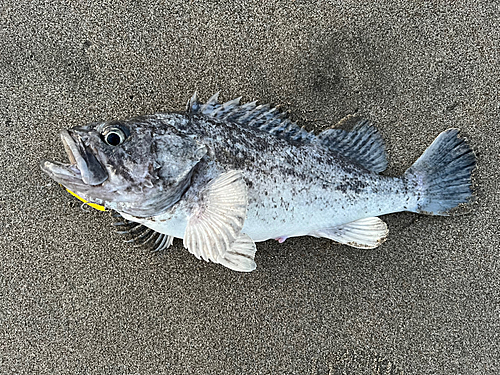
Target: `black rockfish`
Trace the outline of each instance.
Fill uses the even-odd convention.
[[[458,135],[458,129],[449,129],[440,134],[419,159],[400,178],[379,175],[387,166],[382,138],[368,121],[361,121],[350,131],[330,129],[316,135],[306,131],[287,119],[274,108],[254,102],[239,105],[239,98],[220,104],[216,94],[205,103],[198,102],[196,94],[187,103],[186,111],[143,116],[128,120],[96,123],[61,131],[61,136],[71,164],[43,161],[41,167],[49,176],[86,200],[116,211],[127,220],[137,223],[131,226],[142,240],[161,248],[169,247],[173,238],[182,238],[185,247],[197,257],[217,263],[238,271],[250,271],[254,269],[255,242],[276,239],[282,242],[288,237],[305,236],[325,237],[340,243],[367,249],[379,246],[388,234],[387,225],[376,216],[403,211],[446,216],[459,205],[467,202],[472,198],[471,174],[475,166],[475,157],[470,147]]]

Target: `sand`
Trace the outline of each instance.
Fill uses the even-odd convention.
[[[356,374],[497,374],[500,370],[499,164],[500,8],[497,2],[363,2],[355,1],[313,2],[298,1],[234,2],[182,1],[177,3],[161,1],[85,2],[2,0],[0,12],[0,374]],[[203,99],[220,90],[223,100],[242,95],[244,99],[279,104],[307,129],[319,132],[352,112],[374,121],[386,140],[390,163],[387,175],[400,175],[445,128],[459,127],[478,154],[477,201],[467,216],[433,217],[405,213],[383,216],[390,229],[390,239],[376,250],[363,251],[308,237],[258,244],[257,271],[246,275],[194,259],[177,239],[171,251],[159,256],[123,243],[106,213],[81,209],[79,203],[39,170],[40,159],[67,160],[58,133],[61,129],[100,120],[181,109],[195,89]]]

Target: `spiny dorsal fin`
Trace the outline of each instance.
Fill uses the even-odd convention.
[[[256,266],[253,259],[256,251],[255,245],[251,238],[241,232],[246,216],[248,201],[246,184],[240,171],[230,170],[211,181],[200,193],[198,204],[189,218],[184,235],[184,246],[199,259],[221,264],[236,271],[248,272],[254,270]]]
[[[375,248],[384,242],[388,234],[387,224],[377,217],[371,217],[369,218],[361,219],[335,227],[327,228],[313,232],[310,235],[317,237],[321,237],[328,238],[339,243],[348,245],[356,248],[367,249]]]
[[[128,235],[130,239],[125,241],[129,243],[133,242],[138,247],[142,246],[152,248],[153,251],[159,251],[167,249],[172,245],[173,237],[168,235],[157,232],[150,228],[149,228],[142,224],[130,221],[124,218],[116,211],[112,211],[111,215],[114,220],[113,225],[117,233]]]
[[[186,109],[185,109],[187,113],[196,113],[199,111],[201,103],[200,103],[198,99],[198,95],[196,91],[195,91],[191,98],[188,101],[186,105]]]
[[[315,137],[313,134],[308,132],[293,122],[286,118],[286,113],[282,113],[276,108],[271,108],[270,104],[257,105],[255,101],[239,105],[241,97],[222,103],[217,102],[219,93],[214,94],[205,104],[200,103],[196,91],[186,105],[186,112],[194,114],[200,114],[222,120],[225,120],[260,129],[278,137],[295,141],[309,141]]]
[[[351,160],[361,165],[367,169],[374,172],[379,173],[385,170],[388,164],[385,152],[384,143],[380,134],[374,126],[367,120],[359,120],[351,131],[347,131],[339,129],[329,129],[324,131],[317,136],[317,140],[321,145],[339,153]]]

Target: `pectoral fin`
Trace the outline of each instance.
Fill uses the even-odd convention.
[[[310,233],[312,236],[328,238],[339,243],[348,245],[356,248],[369,249],[375,248],[384,242],[388,234],[387,224],[377,217],[371,217],[369,218],[361,219],[335,227],[327,228]]]
[[[247,205],[247,187],[240,171],[229,171],[210,182],[200,194],[200,200],[197,207],[189,219],[184,238],[184,247],[198,258],[218,263],[237,271],[251,271],[256,268],[253,260],[255,253],[255,245],[251,238],[241,232],[246,217]]]

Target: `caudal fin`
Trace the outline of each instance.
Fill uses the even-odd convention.
[[[471,201],[473,194],[471,177],[476,165],[476,158],[471,148],[459,135],[459,129],[448,129],[440,134],[421,156],[405,173],[404,177],[416,181],[421,194],[415,212],[433,215],[450,215],[458,205]]]

